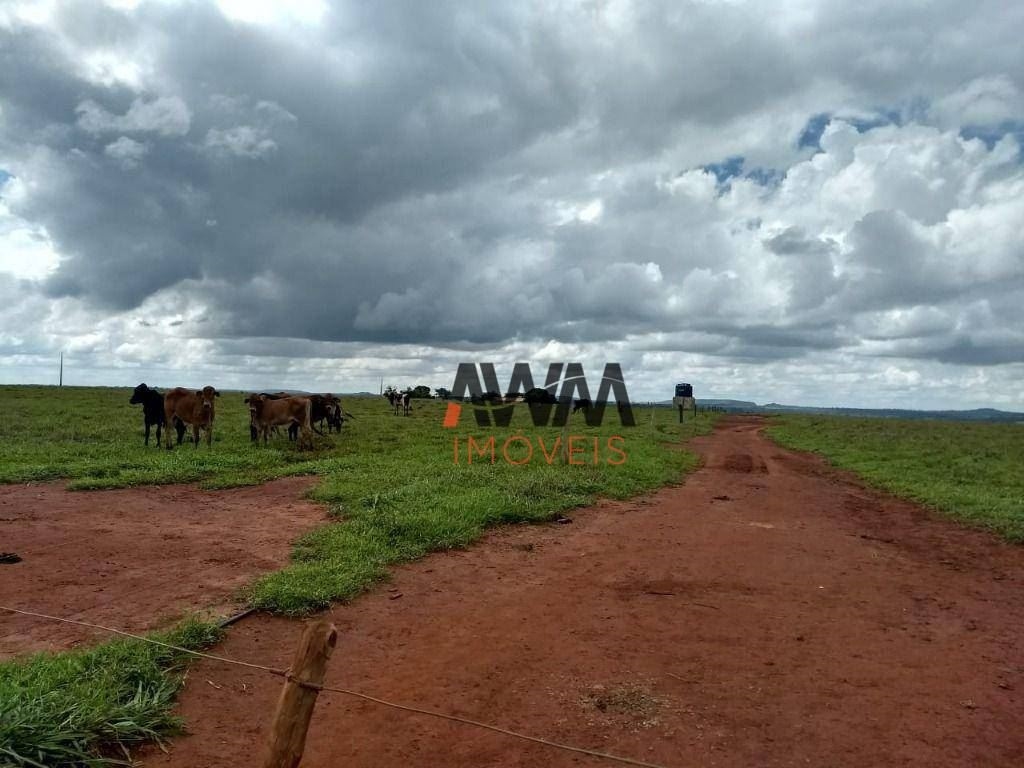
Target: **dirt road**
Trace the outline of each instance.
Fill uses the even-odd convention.
[[[234,593],[258,575],[287,564],[294,538],[324,521],[325,508],[300,498],[315,479],[301,477],[278,480],[261,486],[220,491],[203,491],[191,486],[168,486],[71,493],[56,483],[0,486],[0,551],[17,553],[23,560],[12,565],[0,565],[0,604],[135,631],[152,629],[179,620],[186,612],[209,608],[225,616],[238,606]],[[106,633],[0,612],[0,659],[27,651],[62,649],[110,639]]]
[[[1024,551],[853,484],[814,458],[782,450],[758,434],[758,421],[732,420],[714,435],[694,441],[706,465],[679,486],[630,503],[609,503],[574,514],[572,525],[517,528],[496,533],[468,551],[434,556],[397,570],[392,583],[332,613],[341,635],[328,674],[328,683],[670,766],[1024,766]],[[324,693],[318,705],[303,766],[561,766],[602,764],[501,736]],[[147,766],[234,766],[256,762],[280,680],[203,661],[193,669],[179,707],[194,734],[174,741],[169,756],[150,753]],[[302,624],[261,616],[238,625],[218,651],[230,656],[286,667]]]

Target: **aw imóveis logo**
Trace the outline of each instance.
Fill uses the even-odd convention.
[[[457,428],[464,407],[461,402],[468,398],[472,404],[477,427],[506,427],[510,424],[516,403],[526,404],[535,427],[564,427],[572,412],[583,410],[587,426],[599,426],[603,423],[610,399],[614,396],[615,410],[622,426],[635,427],[635,421],[620,363],[606,363],[597,391],[596,397],[592,399],[582,364],[556,362],[549,365],[543,387],[536,387],[529,363],[515,363],[508,386],[502,391],[493,363],[459,363],[450,397],[454,402],[449,402],[443,421],[443,428]]]

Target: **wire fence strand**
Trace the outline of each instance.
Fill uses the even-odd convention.
[[[641,768],[666,768],[661,765],[590,749],[565,744],[515,731],[491,724],[455,715],[396,702],[349,689],[318,685],[292,678],[289,671],[268,666],[188,649],[140,635],[98,624],[9,607],[0,605],[0,610],[16,614],[95,629],[140,641],[192,656],[226,664],[240,666],[265,672],[317,690],[341,694],[397,710],[432,717],[475,727],[548,747]]]
[[[93,623],[43,614],[4,606],[0,606],[0,610],[8,611],[12,613],[35,617],[100,630],[140,641],[159,646],[182,653],[215,661],[247,667],[267,672],[282,677],[286,676],[286,671],[268,666],[237,660],[193,650],[170,644],[148,637],[143,636]]]

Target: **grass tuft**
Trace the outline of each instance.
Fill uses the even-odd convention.
[[[173,699],[183,680],[182,672],[189,655],[136,640],[127,639],[110,642],[91,649],[52,654],[44,653],[0,663],[0,766],[42,766],[53,767],[130,765],[130,748],[142,742],[157,741],[180,730],[181,721],[170,713]],[[221,636],[217,625],[191,618],[172,632],[151,635],[155,639],[195,651],[210,646]]]

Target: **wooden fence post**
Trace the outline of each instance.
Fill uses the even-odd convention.
[[[267,742],[266,755],[261,768],[297,768],[302,757],[309,725],[321,685],[325,678],[327,663],[336,644],[337,632],[333,624],[324,619],[308,624],[303,634],[289,670],[289,675],[281,692]],[[312,687],[301,683],[310,683]]]

